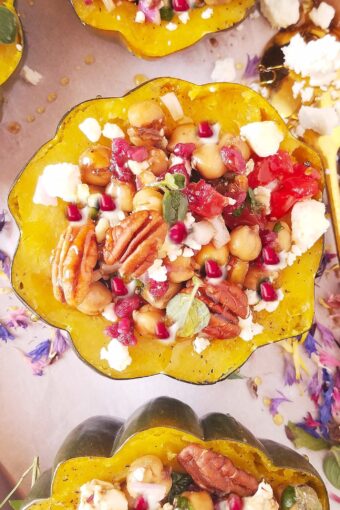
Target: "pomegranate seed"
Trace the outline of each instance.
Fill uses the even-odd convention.
[[[129,345],[136,345],[137,341],[134,334],[134,324],[132,320],[127,317],[124,317],[117,322],[113,324],[105,329],[105,333],[110,337],[116,339],[124,345],[128,346]]]
[[[191,158],[192,154],[196,148],[196,144],[194,143],[178,143],[174,148],[174,154],[185,159],[187,159]]]
[[[156,336],[160,339],[165,339],[169,338],[170,335],[168,330],[164,323],[165,322],[160,321],[156,323],[155,332]]]
[[[124,282],[121,278],[117,277],[113,277],[111,281],[111,288],[112,290],[116,296],[123,296],[127,294],[128,292],[128,290],[124,283]]]
[[[147,500],[143,498],[145,497],[139,496],[138,496],[135,502],[135,510],[148,510],[149,506]]]
[[[210,278],[218,278],[222,276],[222,271],[220,267],[215,260],[210,259],[205,262],[205,268],[206,276]]]
[[[279,263],[280,259],[278,255],[275,251],[271,246],[264,246],[262,250],[262,254],[263,262],[268,265],[274,265]]]
[[[213,131],[211,127],[209,122],[205,121],[203,121],[199,123],[198,128],[198,133],[199,137],[204,138],[208,138],[212,136],[213,135]]]
[[[190,178],[188,172],[184,163],[180,163],[170,167],[168,170],[169,173],[174,174],[180,174],[184,175],[185,179],[185,187],[189,184]]]
[[[82,219],[82,215],[76,204],[69,204],[67,208],[67,216],[68,220],[74,222],[79,221]]]
[[[224,164],[228,170],[235,173],[240,174],[244,173],[246,169],[246,162],[241,153],[236,147],[230,146],[225,146],[221,148],[221,156]]]
[[[181,244],[186,237],[187,235],[187,230],[185,225],[182,221],[178,221],[170,228],[169,233],[170,240],[177,244]]]
[[[113,139],[112,146],[112,154],[110,164],[110,170],[115,177],[120,180],[124,182],[134,182],[134,176],[130,169],[127,167],[128,153],[130,147],[129,143],[125,139],[121,138]]]
[[[115,323],[110,326],[108,326],[105,330],[105,334],[110,337],[112,338],[116,338],[119,336],[118,329],[118,323]]]
[[[130,317],[132,315],[133,311],[138,309],[142,306],[142,302],[141,297],[135,294],[135,295],[121,299],[120,299],[116,302],[114,310],[115,310],[116,315],[120,318]]]
[[[169,283],[167,281],[163,282],[158,282],[150,278],[149,283],[149,291],[152,295],[153,297],[158,298],[163,297],[164,295],[167,291],[169,287]]]
[[[263,246],[271,245],[272,243],[276,241],[277,237],[277,233],[276,232],[265,229],[260,231],[260,235],[261,241]]]
[[[266,281],[261,283],[260,284],[260,292],[261,298],[265,301],[275,301],[277,298],[277,294],[271,282]]]
[[[143,146],[138,147],[132,146],[127,150],[128,158],[130,159],[137,162],[142,162],[148,159],[148,150]]]
[[[229,506],[229,510],[242,510],[243,508],[243,502],[239,495],[234,494],[230,494],[227,500],[228,506]]]
[[[174,11],[179,12],[181,12],[189,10],[189,5],[186,0],[173,0],[172,3],[172,4]]]
[[[103,193],[99,201],[100,209],[103,211],[112,211],[116,209],[116,207],[113,199],[110,195],[104,194]]]

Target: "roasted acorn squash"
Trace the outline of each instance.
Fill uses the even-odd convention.
[[[0,33],[0,85],[2,84],[10,77],[17,67],[21,59],[23,51],[23,34],[21,24],[18,16],[14,7],[14,0],[0,0],[0,18],[1,22]]]
[[[163,373],[180,380],[199,384],[212,383],[225,378],[242,365],[256,348],[282,339],[299,335],[310,328],[314,311],[314,279],[322,253],[322,243],[321,239],[292,266],[283,270],[280,276],[280,286],[285,294],[285,299],[279,308],[273,313],[262,312],[255,314],[255,320],[264,326],[264,331],[249,342],[237,338],[229,340],[214,340],[209,348],[200,356],[192,350],[192,339],[180,339],[173,345],[167,345],[152,338],[142,338],[131,350],[132,363],[123,373],[112,370],[99,356],[101,348],[107,345],[109,340],[103,332],[108,323],[102,316],[85,317],[82,313],[55,300],[52,293],[50,255],[67,223],[61,201],[57,207],[47,207],[33,204],[32,199],[38,178],[46,165],[64,161],[77,164],[79,154],[91,143],[81,134],[78,126],[86,117],[96,117],[101,123],[117,118],[126,122],[127,109],[131,104],[146,99],[157,98],[170,91],[174,91],[182,104],[185,114],[197,122],[202,118],[214,117],[224,131],[237,134],[240,126],[253,121],[275,120],[286,135],[280,147],[291,153],[300,161],[309,160],[314,168],[321,170],[321,163],[317,154],[307,146],[293,137],[275,110],[259,95],[250,89],[241,85],[221,83],[199,86],[173,78],[161,78],[149,82],[120,98],[107,98],[90,100],[77,106],[64,117],[54,138],[40,149],[17,179],[9,198],[9,207],[21,231],[20,242],[12,265],[12,284],[18,295],[43,319],[55,326],[69,331],[74,346],[81,359],[103,374],[116,379],[140,377]],[[170,127],[175,124],[168,114],[166,121]]]
[[[316,492],[324,510],[330,509],[326,489],[319,475],[307,459],[292,450],[271,440],[258,440],[242,425],[228,414],[216,413],[209,414],[200,420],[188,405],[169,397],[161,397],[141,407],[124,423],[114,418],[101,416],[90,418],[74,429],[67,437],[57,453],[52,470],[46,472],[40,477],[23,505],[22,510],[44,510],[58,508],[77,509],[80,486],[93,479],[108,481],[120,481],[126,474],[127,467],[136,459],[144,455],[157,455],[165,465],[170,466],[177,471],[183,471],[176,459],[177,454],[188,444],[197,443],[227,456],[240,468],[253,475],[258,479],[263,478],[276,490],[281,485],[310,485]]]
[[[88,5],[82,0],[70,0],[78,16],[83,23],[106,33],[118,33],[130,51],[136,55],[145,58],[162,57],[191,46],[205,36],[231,27],[245,18],[249,9],[255,4],[255,0],[231,0],[226,4],[213,6],[213,14],[208,20],[201,17],[203,11],[208,5],[190,10],[190,20],[185,24],[178,22],[177,30],[171,31],[165,27],[170,22],[163,20],[159,26],[148,22],[141,24],[134,21],[137,10],[135,3],[123,0],[111,13],[106,10],[101,0],[94,0],[93,4]]]

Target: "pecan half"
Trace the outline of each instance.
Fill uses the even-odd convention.
[[[248,301],[246,295],[238,285],[228,281],[223,281],[218,284],[213,284],[205,283],[199,290],[197,297],[206,304],[212,313],[210,321],[204,332],[210,336],[215,338],[226,339],[233,338],[239,335],[240,329],[238,322],[238,317],[246,318],[248,314]]]
[[[142,211],[134,212],[117,225],[107,230],[103,252],[104,262],[110,265],[120,263],[119,271],[121,275],[130,275],[134,277],[141,276],[153,263],[157,257],[158,251],[163,244],[167,233],[167,226],[161,215],[154,211],[148,211]]]
[[[71,306],[76,306],[82,302],[87,294],[92,280],[93,271],[97,261],[98,254],[94,228],[94,224],[90,223],[80,226],[75,226],[69,225],[66,230],[62,233],[57,246],[52,257],[52,283],[54,296],[58,301],[65,302]]]
[[[152,148],[156,147],[165,149],[167,145],[167,140],[164,135],[164,130],[162,126],[162,122],[157,121],[150,126],[146,127],[132,127],[128,128],[127,132],[131,142],[132,143],[137,146],[146,146]]]
[[[256,478],[240,469],[237,469],[229,458],[225,456],[204,448],[196,444],[191,444],[183,449],[178,455],[178,461],[189,474],[200,488],[217,493],[219,495],[234,493],[242,497],[252,495],[256,492],[258,485]]]

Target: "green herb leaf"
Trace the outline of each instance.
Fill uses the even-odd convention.
[[[14,42],[16,38],[17,32],[17,21],[14,13],[4,6],[0,6],[0,44],[10,44]]]
[[[192,506],[188,498],[187,498],[183,496],[178,496],[176,499],[176,508],[178,508],[182,510],[193,510]]]
[[[172,20],[174,16],[174,12],[172,8],[168,7],[162,7],[160,10],[160,15],[161,19],[166,21],[170,21]]]
[[[179,191],[175,190],[171,190],[165,192],[163,199],[163,217],[167,223],[172,224],[178,221],[184,219],[188,209],[188,203],[187,199],[184,194]]]
[[[24,501],[25,500],[9,500],[9,504],[13,510],[20,510],[21,507]]]
[[[188,489],[188,488],[193,482],[192,478],[188,474],[184,473],[172,472],[171,474],[172,480],[172,484],[170,492],[169,491],[168,499],[170,503],[173,503],[174,498]]]
[[[273,228],[273,231],[277,233],[283,229],[283,227],[281,223],[282,222],[276,222]]]
[[[309,450],[317,451],[329,448],[329,443],[321,438],[316,438],[312,436],[306,432],[300,427],[289,421],[287,426],[285,428],[286,434],[288,438],[292,441],[296,448],[300,448],[303,447],[311,449]]]
[[[237,217],[241,216],[242,213],[245,207],[243,203],[239,208],[235,209],[232,213],[233,216]]]
[[[340,489],[340,447],[332,447],[326,456],[323,462],[323,468],[326,476],[329,481],[335,488]]]
[[[296,496],[295,487],[293,486],[287,486],[284,490],[281,497],[281,504],[282,510],[288,510],[292,507],[293,507],[296,502]]]

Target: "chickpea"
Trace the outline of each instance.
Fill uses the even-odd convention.
[[[250,267],[247,273],[244,281],[243,284],[245,288],[253,290],[257,290],[259,284],[262,279],[269,277],[269,272],[261,268],[257,267]]]
[[[150,100],[140,102],[136,103],[131,106],[128,111],[128,120],[131,125],[138,128],[147,126],[151,125],[154,121],[160,121],[164,119],[164,114],[161,108],[156,101]]]
[[[202,247],[200,251],[196,254],[195,259],[198,264],[203,267],[206,261],[211,259],[216,261],[221,267],[227,264],[229,256],[229,250],[227,245],[225,245],[220,248],[216,248],[212,242]]]
[[[133,198],[133,211],[146,210],[154,210],[162,214],[162,210],[163,196],[160,192],[152,188],[144,188],[137,192]]]
[[[180,283],[188,280],[194,276],[194,270],[193,263],[190,257],[179,256],[175,261],[170,261],[166,259],[165,264],[167,268],[168,274],[168,281],[175,283]]]
[[[115,198],[116,204],[118,208],[125,212],[131,212],[133,209],[133,198],[136,192],[134,184],[130,182],[125,182],[114,179],[110,185],[106,192]]]
[[[150,170],[146,170],[137,176],[138,183],[139,181],[139,186],[142,187],[147,186],[147,185],[155,182],[155,174]]]
[[[224,146],[235,146],[241,153],[243,157],[246,161],[250,159],[251,153],[250,148],[246,141],[242,140],[240,137],[232,135],[233,134],[226,134],[221,137],[221,138],[219,142],[219,148],[222,148]]]
[[[221,156],[219,147],[214,144],[203,144],[196,149],[193,153],[192,159],[193,165],[205,179],[216,179],[223,176],[226,172],[226,168],[224,164]]]
[[[179,283],[175,283],[169,282],[169,287],[163,296],[159,298],[155,298],[148,290],[147,286],[144,287],[141,295],[146,301],[158,309],[165,309],[170,299],[179,292],[181,286]]]
[[[136,328],[139,333],[143,335],[154,335],[157,322],[164,320],[164,312],[157,308],[156,308],[149,304],[147,304],[140,308],[140,309],[133,312],[133,317]]]
[[[175,146],[179,143],[195,143],[197,147],[199,144],[199,139],[197,135],[197,129],[194,123],[187,124],[183,124],[179,125],[175,128],[171,134],[168,145],[167,147],[169,151],[173,151]]]
[[[244,226],[240,226],[233,229],[230,235],[229,248],[231,254],[245,261],[249,261],[254,260],[258,257],[261,251],[262,247],[262,243],[258,232],[255,227]]]
[[[275,248],[279,251],[289,251],[291,247],[292,241],[291,231],[290,228],[286,222],[284,222],[280,221],[280,226],[282,227],[277,233],[277,238],[275,244]]]
[[[102,145],[95,145],[85,150],[81,155],[79,159],[79,164],[82,182],[90,185],[101,186],[105,186],[110,183],[111,173],[109,169],[110,163],[111,152],[110,148]]]
[[[78,310],[85,314],[90,315],[96,315],[102,312],[107,305],[112,301],[112,295],[109,289],[105,285],[100,282],[95,282],[90,285],[89,291],[84,300],[77,307]]]
[[[136,493],[134,486],[136,482],[141,482],[147,484],[159,484],[164,486],[164,494],[162,500],[169,492],[172,485],[172,479],[169,470],[164,469],[163,463],[157,456],[151,455],[146,455],[136,460],[130,465],[126,481],[127,490],[132,497],[137,497],[139,494],[138,490]],[[143,479],[141,480],[135,476],[136,474],[136,470],[143,470],[141,472]]]
[[[243,284],[244,281],[249,268],[249,262],[244,261],[236,258],[229,262],[230,268],[228,271],[228,279],[234,283],[239,284]]]
[[[213,510],[214,508],[213,502],[211,497],[209,493],[205,491],[195,492],[197,491],[186,491],[180,495],[189,500],[192,510]]]
[[[148,161],[149,161],[150,167],[151,172],[156,176],[159,176],[165,173],[168,167],[168,159],[164,151],[160,149],[155,148],[150,151],[150,156],[151,156]]]

